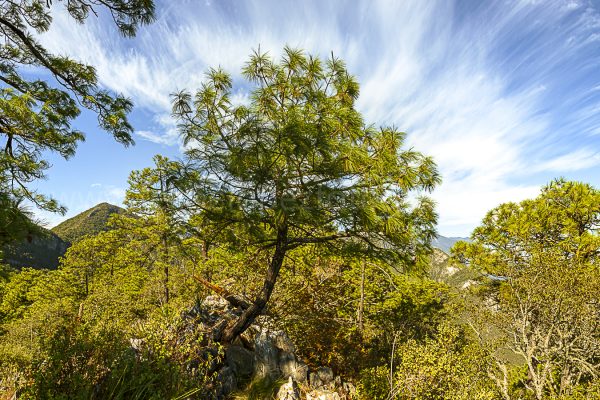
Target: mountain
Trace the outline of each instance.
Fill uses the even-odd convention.
[[[46,268],[49,269],[57,269],[59,262],[59,258],[63,256],[70,244],[51,231],[40,227],[38,232],[28,236],[28,238],[18,242],[7,245],[2,248],[3,256],[3,262],[17,268],[32,267],[38,269]]]
[[[107,229],[107,223],[110,216],[114,214],[122,214],[126,211],[122,208],[108,203],[101,203],[63,222],[52,229],[51,231],[67,242],[73,243],[85,236],[90,235],[95,235]]]
[[[461,241],[470,241],[470,238],[458,237],[446,237],[439,235],[434,239],[432,243],[433,247],[437,248],[443,251],[448,254],[450,253],[450,249],[456,242]]]

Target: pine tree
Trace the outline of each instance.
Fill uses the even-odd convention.
[[[232,100],[232,78],[220,69],[209,70],[206,82],[195,95],[184,91],[175,96],[173,108],[187,151],[175,184],[191,215],[200,223],[206,235],[228,245],[268,252],[269,258],[262,288],[240,318],[224,330],[222,340],[227,343],[242,333],[266,307],[289,251],[307,244],[316,244],[330,247],[340,254],[353,254],[370,251],[371,256],[389,260],[404,268],[416,265],[424,254],[430,250],[430,241],[435,233],[436,216],[433,203],[427,197],[411,196],[416,192],[432,190],[440,179],[432,160],[415,151],[401,149],[406,135],[393,128],[368,126],[354,106],[359,94],[358,82],[347,71],[343,62],[333,57],[326,62],[297,50],[286,48],[279,64],[265,53],[255,52],[241,72],[252,88],[249,105],[235,105]]]

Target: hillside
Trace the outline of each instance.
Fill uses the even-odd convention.
[[[125,212],[123,208],[107,203],[101,203],[65,221],[50,230],[68,243],[73,243],[85,236],[98,234],[102,231],[106,230],[108,220],[111,215],[116,214],[121,214]]]
[[[438,248],[434,248],[431,258],[430,268],[427,274],[429,278],[438,282],[442,282],[450,286],[460,289],[464,289],[470,286],[470,285],[481,275],[467,268],[461,268],[450,261],[450,256],[446,253]]]
[[[4,257],[3,261],[8,264],[16,268],[32,267],[38,269],[46,268],[47,269],[56,269],[58,266],[59,258],[63,256],[70,244],[54,233],[50,231],[40,227],[40,233],[37,233],[22,241],[6,246],[2,249]]]

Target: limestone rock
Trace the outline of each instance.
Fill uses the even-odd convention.
[[[227,364],[232,370],[236,376],[243,378],[249,378],[254,374],[255,360],[254,355],[251,351],[239,346],[231,345],[225,351],[225,357]]]
[[[308,378],[309,369],[307,365],[301,361],[296,359],[294,355],[290,353],[285,353],[280,356],[279,365],[279,369],[284,377],[290,377],[299,383],[303,383],[307,382]]]
[[[322,384],[326,385],[330,383],[334,380],[334,376],[333,372],[330,368],[326,367],[319,367],[316,372],[317,372],[319,379],[324,383]]]
[[[238,385],[242,382],[247,382],[253,379],[284,379],[288,381],[278,391],[276,400],[350,400],[356,392],[351,384],[345,382],[328,367],[322,367],[312,370],[294,354],[296,350],[294,344],[285,332],[276,329],[269,317],[264,315],[257,319],[237,340],[225,347],[223,354],[215,344],[218,334],[226,324],[238,317],[241,311],[219,296],[209,296],[203,301],[184,313],[185,326],[179,327],[177,333],[182,343],[201,343],[197,352],[198,358],[188,365],[193,369],[210,359],[209,370],[216,372],[215,386],[211,387],[210,400],[223,400],[239,389]],[[131,346],[134,350],[140,345],[132,338]]]
[[[280,372],[278,367],[279,349],[273,345],[274,342],[272,332],[266,329],[261,329],[255,338],[254,344],[255,350],[256,367],[255,368],[257,376],[261,378],[266,377],[270,377],[277,378]]]
[[[316,389],[306,394],[306,400],[342,400],[342,399],[338,393],[333,391],[326,390],[320,389]]]
[[[216,399],[223,399],[236,390],[238,381],[234,372],[229,366],[226,366],[220,370],[217,376],[217,381],[219,385],[216,395]]]
[[[300,400],[300,390],[297,384],[291,376],[290,376],[287,383],[281,386],[276,396],[276,400]]]

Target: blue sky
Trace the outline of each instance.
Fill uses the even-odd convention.
[[[76,125],[88,134],[74,158],[66,162],[54,156],[47,180],[37,184],[42,192],[53,194],[69,208],[68,218],[104,200],[118,205],[124,197],[129,171],[151,165],[152,156],[158,153],[173,157],[181,155],[177,132],[170,117],[170,94],[183,87],[194,91],[201,83],[208,66],[220,66],[232,73],[240,88],[236,94],[241,101],[247,95],[238,72],[252,50],[259,46],[277,58],[286,44],[326,57],[332,52],[346,61],[349,71],[357,76],[362,92],[357,106],[370,124],[392,125],[408,133],[408,145],[435,158],[445,181],[433,194],[440,215],[439,232],[447,236],[468,236],[488,210],[503,202],[535,197],[541,186],[558,176],[584,181],[600,187],[600,1],[368,1],[183,1],[174,0],[158,4],[156,24],[142,28],[135,39],[120,38],[106,15],[91,18],[85,25],[77,25],[57,6],[53,27],[39,39],[52,51],[95,65],[102,86],[130,97],[137,106],[130,117],[136,129],[136,146],[125,149],[96,127],[94,115],[84,113]],[[39,213],[50,227],[66,217]]]

